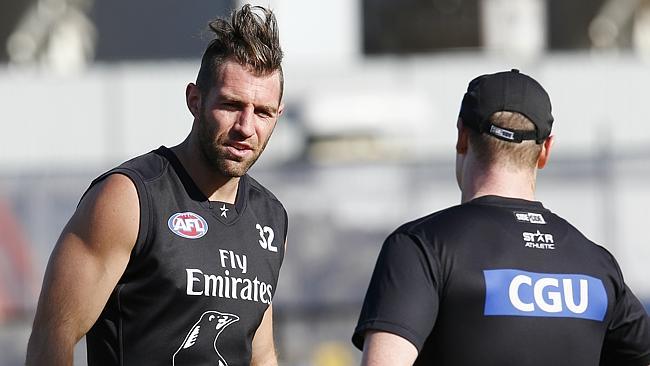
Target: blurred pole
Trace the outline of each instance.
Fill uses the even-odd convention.
[[[7,45],[8,38],[13,32],[23,15],[32,5],[37,0],[23,0],[19,1],[0,1],[0,62],[3,63],[7,62],[9,58],[8,54]]]
[[[38,0],[27,10],[8,39],[6,46],[10,63],[14,65],[37,65],[58,73],[68,74],[82,69],[93,59],[96,39],[95,27],[86,14],[92,4],[93,0]]]
[[[481,0],[480,5],[482,28],[482,42],[487,52],[533,60],[545,52],[547,39],[546,20],[547,15],[546,0]]]
[[[589,26],[589,35],[592,42],[592,47],[598,49],[616,49],[623,29],[632,19],[636,10],[639,5],[639,0],[606,0],[595,18],[591,22]]]
[[[113,65],[110,70],[110,74],[106,74],[104,78],[103,89],[103,104],[105,108],[103,112],[104,121],[103,119],[104,128],[103,132],[105,153],[104,152],[105,164],[110,165],[125,158],[125,142],[127,130],[125,124],[124,88],[122,67],[119,65]]]
[[[647,60],[650,60],[650,0],[643,0],[635,13],[633,31],[633,42],[634,48],[638,55]]]
[[[598,131],[598,143],[599,149],[597,153],[595,165],[597,170],[596,176],[601,189],[601,200],[602,204],[601,208],[602,232],[605,244],[609,249],[613,249],[619,245],[615,242],[620,238],[616,230],[618,228],[617,215],[619,211],[617,206],[616,171],[616,163],[611,132],[607,127],[601,127]],[[609,126],[612,124],[604,124],[601,126]]]

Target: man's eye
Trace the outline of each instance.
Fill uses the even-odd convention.
[[[225,102],[221,104],[224,109],[233,110],[239,108],[238,104],[233,102]]]
[[[257,109],[256,114],[264,118],[272,118],[273,116],[274,115],[270,112],[266,110],[258,110]]]

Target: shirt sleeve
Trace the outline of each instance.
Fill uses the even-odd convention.
[[[426,339],[432,330],[438,313],[439,297],[433,276],[432,262],[421,242],[413,236],[403,233],[393,233],[386,240],[380,252],[365,298],[358,323],[352,338],[352,342],[357,348],[362,349],[366,332],[370,330],[384,331],[392,333],[402,337],[411,342],[420,352]]]
[[[618,365],[616,366],[628,365],[632,366],[641,365],[645,366],[650,364],[650,319],[646,311],[627,285],[623,285],[621,294],[614,308],[612,319],[608,325],[607,332],[605,336],[601,358],[601,366]]]

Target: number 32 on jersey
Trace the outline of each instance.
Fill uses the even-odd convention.
[[[259,231],[260,239],[258,242],[262,248],[268,250],[272,252],[276,252],[278,251],[277,247],[273,245],[274,233],[273,229],[267,226],[262,227],[260,224],[256,224],[256,229]]]

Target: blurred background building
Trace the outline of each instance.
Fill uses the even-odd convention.
[[[344,366],[358,363],[360,355],[349,342],[382,239],[403,222],[459,202],[454,175],[455,120],[467,82],[476,75],[517,68],[539,80],[548,90],[554,105],[556,144],[551,164],[540,173],[538,198],[615,254],[631,287],[647,305],[650,301],[650,236],[644,231],[650,219],[650,135],[646,85],[650,85],[650,0],[356,0],[304,1],[274,0],[255,2],[276,10],[285,54],[286,111],[264,156],[251,172],[283,201],[290,214],[289,246],[274,303],[279,354],[282,365]],[[47,259],[61,230],[91,179],[122,161],[162,145],[173,146],[188,134],[192,119],[184,103],[184,86],[195,78],[207,38],[205,30],[209,18],[227,15],[240,1],[96,0],[10,0],[0,2],[0,366],[21,365]],[[76,365],[85,365],[83,341],[77,349]]]

